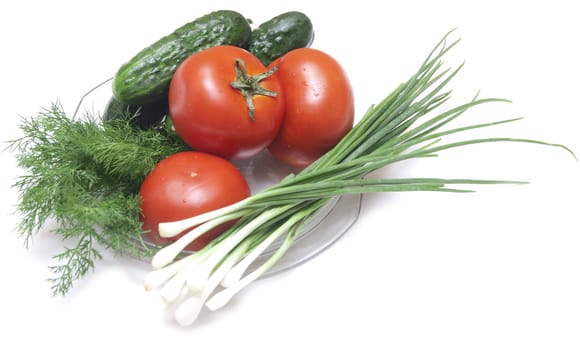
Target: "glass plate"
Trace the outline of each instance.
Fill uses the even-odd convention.
[[[334,197],[311,218],[304,229],[299,234],[293,244],[284,255],[264,276],[268,276],[296,266],[314,257],[329,247],[347,232],[356,221],[359,215],[362,201],[362,194],[351,195]],[[299,171],[295,168],[281,163],[271,156],[269,152],[266,150],[251,158],[244,160],[236,160],[231,162],[242,172],[254,194],[268,187],[277,183],[284,177],[291,173]],[[82,97],[72,117],[78,117],[88,111],[102,115],[112,95],[112,79],[108,79],[90,90]],[[256,260],[252,266],[257,266],[267,260],[275,251],[280,246],[281,240],[275,242]],[[147,242],[152,248],[160,248],[151,242]]]

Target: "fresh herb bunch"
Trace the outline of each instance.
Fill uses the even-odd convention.
[[[356,193],[418,191],[472,192],[457,185],[522,183],[517,181],[429,178],[373,178],[366,175],[391,164],[410,159],[436,156],[441,151],[469,145],[493,142],[521,142],[561,147],[573,154],[567,147],[535,140],[505,137],[472,139],[444,143],[446,136],[517,121],[518,119],[501,120],[448,129],[449,123],[481,104],[507,101],[493,98],[484,99],[476,97],[470,101],[438,114],[437,109],[450,99],[452,91],[447,91],[447,84],[461,71],[462,65],[454,69],[444,69],[443,58],[459,41],[447,42],[448,33],[436,46],[414,75],[376,105],[371,107],[365,115],[343,139],[330,151],[299,173],[289,175],[277,184],[244,200],[224,208],[179,221],[159,224],[160,236],[172,237],[186,230],[191,230],[175,242],[159,250],[152,259],[153,270],[146,276],[145,289],[160,288],[161,296],[166,303],[175,305],[175,319],[182,325],[192,324],[205,304],[211,311],[222,307],[237,293],[273,266],[292,244],[303,227],[332,197]],[[234,226],[201,250],[184,257],[180,253],[187,244],[214,226],[233,219],[239,220]],[[282,243],[270,257],[253,269],[256,259],[277,239],[282,239]]]
[[[168,123],[153,128],[141,129],[133,126],[131,121],[137,114],[104,122],[95,113],[86,111],[81,119],[68,118],[59,102],[55,102],[50,108],[42,109],[35,117],[21,118],[20,127],[23,137],[10,142],[8,149],[14,152],[18,166],[26,171],[13,184],[19,194],[17,209],[20,219],[17,230],[24,238],[27,248],[36,232],[43,228],[49,219],[54,219],[57,225],[52,231],[73,244],[54,257],[57,263],[49,267],[54,276],[51,280],[53,295],[65,295],[71,288],[74,281],[84,276],[94,268],[94,262],[102,257],[99,251],[100,247],[112,250],[116,254],[127,254],[142,256],[151,253],[142,239],[138,191],[142,181],[158,161],[167,156],[188,148],[175,134]]]

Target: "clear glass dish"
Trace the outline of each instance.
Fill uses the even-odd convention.
[[[356,221],[359,215],[362,201],[362,194],[334,197],[313,216],[285,254],[264,276],[268,276],[294,267],[309,260],[327,249],[348,231]],[[266,150],[251,158],[243,160],[231,161],[242,172],[254,194],[278,182],[284,177],[300,170],[281,163],[275,159]],[[73,118],[79,117],[86,111],[103,114],[112,96],[112,79],[108,79],[90,90],[83,96],[73,114]],[[252,265],[258,265],[268,259],[280,245],[281,241],[276,241]],[[159,248],[154,243],[147,242],[152,248]]]

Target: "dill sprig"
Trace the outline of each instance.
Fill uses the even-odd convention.
[[[49,267],[54,276],[51,280],[53,295],[65,295],[71,288],[74,282],[93,270],[95,261],[102,258],[99,249],[109,249],[116,254],[128,254],[138,256],[151,255],[150,249],[142,241],[142,226],[139,220],[140,202],[138,191],[142,181],[158,161],[169,155],[188,148],[167,125],[149,129],[142,129],[132,126],[130,121],[134,116],[103,122],[97,114],[87,111],[82,118],[68,118],[59,102],[55,102],[48,108],[42,109],[35,117],[24,117],[19,121],[22,137],[9,142],[8,149],[14,153],[18,166],[24,170],[12,186],[18,191],[17,214],[21,217],[16,231],[24,237],[25,247],[29,246],[36,232],[43,228],[49,219],[56,220],[56,228],[51,230],[72,245],[65,247],[63,252],[54,256],[55,263]]]

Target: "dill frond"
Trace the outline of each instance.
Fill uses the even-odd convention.
[[[18,166],[26,171],[13,184],[19,195],[16,210],[20,220],[16,229],[29,247],[35,233],[42,229],[49,218],[54,218],[59,225],[51,231],[65,239],[77,242],[75,248],[68,248],[53,257],[57,264],[48,267],[56,275],[51,280],[53,294],[64,295],[69,291],[74,281],[84,276],[94,268],[94,261],[101,258],[97,245],[110,249],[116,254],[127,254],[136,255],[151,254],[142,239],[143,232],[139,218],[140,202],[138,191],[142,181],[158,161],[171,154],[187,149],[186,145],[166,126],[147,129],[135,128],[127,119],[102,122],[98,116],[88,112],[82,118],[74,119],[68,118],[60,104],[56,101],[49,108],[43,109],[34,117],[21,118],[20,126],[23,136],[9,143],[8,149],[14,153]]]

